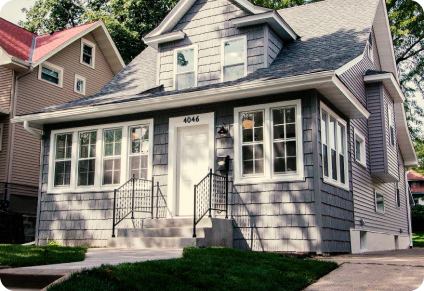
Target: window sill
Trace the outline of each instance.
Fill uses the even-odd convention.
[[[90,65],[81,61],[80,62],[81,64],[86,66],[92,69],[95,69],[95,66],[94,65]]]
[[[367,169],[367,168],[366,164],[355,159],[355,163],[359,165],[365,169]]]
[[[63,86],[60,82],[60,84],[56,84],[52,82],[45,80],[41,78],[39,78],[39,80],[49,84],[55,86],[59,88],[63,88]]]
[[[383,211],[375,210],[375,213],[382,215],[386,214],[385,213],[385,210]]]
[[[112,186],[92,187],[81,187],[81,186],[77,188],[57,188],[51,189],[47,191],[47,194],[58,194],[75,193],[94,192],[108,192],[113,191],[121,186],[119,185],[121,184],[117,184]]]
[[[271,178],[265,177],[261,177],[241,178],[243,179],[237,178],[233,181],[235,185],[240,184],[238,185],[246,184],[267,183],[288,182],[304,182],[305,180],[304,176],[296,175],[289,175],[291,176],[277,177]]]
[[[335,187],[340,188],[347,191],[350,191],[349,184],[349,183],[345,185],[341,184],[338,183],[326,178],[323,178],[323,182],[327,184],[331,185]]]

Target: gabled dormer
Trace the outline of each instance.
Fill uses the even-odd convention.
[[[158,66],[157,85],[163,85],[166,90],[178,90],[236,80],[244,77],[262,68],[267,68],[274,60],[285,43],[291,42],[297,39],[297,35],[277,12],[269,9],[256,6],[245,0],[181,0],[157,28],[144,38],[144,42],[158,51]]]

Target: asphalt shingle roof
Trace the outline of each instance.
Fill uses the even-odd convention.
[[[234,81],[175,91],[168,91],[156,93],[142,93],[147,90],[156,87],[156,72],[157,52],[151,48],[147,48],[113,79],[97,94],[74,101],[42,109],[32,113],[50,112],[81,107],[132,101],[149,98],[237,85],[257,81],[335,70],[362,54],[369,36],[379,0],[329,0],[277,11],[301,38],[292,43],[284,45],[278,56],[268,68],[260,69],[245,77]]]

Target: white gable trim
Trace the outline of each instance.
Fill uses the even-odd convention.
[[[179,30],[178,31],[172,32],[165,34],[160,35],[151,37],[147,37],[143,38],[144,43],[149,46],[154,47],[152,48],[158,49],[158,44],[184,39],[186,35],[185,33]]]
[[[148,34],[146,35],[146,39],[170,32],[177,24],[181,18],[185,15],[196,1],[197,0],[182,0],[178,2],[178,3],[157,27]],[[248,11],[253,14],[257,14],[265,12],[271,11],[271,9],[264,8],[254,5],[246,0],[231,0],[240,6]]]
[[[404,103],[405,99],[405,97],[400,87],[392,73],[384,73],[386,74],[382,74],[370,75],[364,76],[364,82],[367,83],[375,83],[382,82],[389,93],[391,97],[394,101],[396,103]]]

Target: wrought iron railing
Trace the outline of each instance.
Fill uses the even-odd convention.
[[[196,226],[203,218],[208,213],[208,217],[212,217],[212,211],[219,213],[225,212],[225,218],[228,219],[228,173],[224,176],[219,175],[212,173],[212,170],[210,170],[209,174],[205,177],[196,185],[194,185],[194,207],[193,230],[193,237],[196,238]]]
[[[150,218],[165,218],[170,211],[167,205],[166,200],[162,193],[158,181],[155,187],[154,178],[152,180],[140,179],[134,177],[115,190],[114,189],[113,211],[113,218],[112,237],[115,237],[115,229],[117,225],[130,216],[135,226],[141,219],[135,219],[135,213],[144,213],[148,214]]]
[[[8,211],[9,209],[9,203],[11,195],[18,195],[25,196],[38,197],[38,188],[37,186],[33,186],[21,184],[12,183],[4,182],[0,182],[0,210],[4,211]]]

